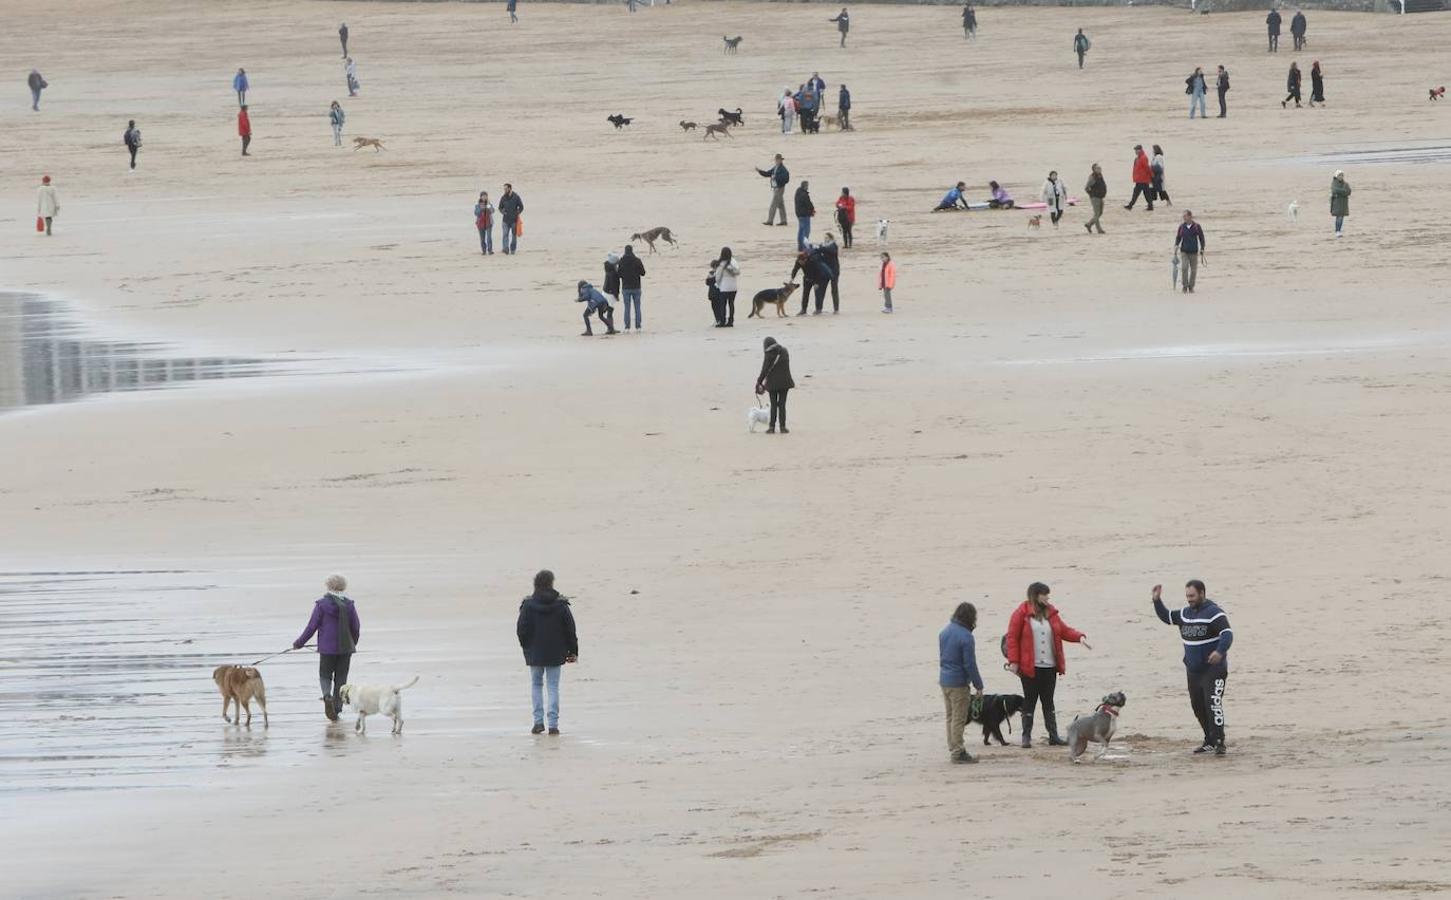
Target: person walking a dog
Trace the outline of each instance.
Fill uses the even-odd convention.
[[[1093,215],[1085,225],[1086,231],[1091,234],[1096,227],[1098,235],[1106,233],[1101,225],[1101,221],[1107,189],[1106,183],[1099,164],[1094,162],[1091,167],[1091,172],[1084,189],[1089,198]]]
[[[1091,650],[1085,634],[1064,623],[1057,609],[1049,602],[1050,589],[1045,583],[1035,582],[1027,588],[1027,599],[1012,614],[1006,636],[1007,668],[1020,677],[1024,695],[1021,744],[1023,748],[1030,748],[1035,706],[1041,704],[1043,719],[1050,746],[1067,745],[1058,733],[1054,695],[1058,676],[1066,672],[1063,641],[1076,642]]]
[[[1180,254],[1181,264],[1181,292],[1186,293],[1194,293],[1197,277],[1197,271],[1206,247],[1205,235],[1201,226],[1194,220],[1192,211],[1185,210],[1183,220],[1176,231],[1175,250]]]
[[[353,601],[346,596],[347,581],[342,575],[334,574],[325,579],[326,593],[315,602],[309,622],[301,634],[293,643],[293,649],[299,649],[316,634],[319,659],[319,680],[326,719],[336,722],[343,707],[341,689],[348,681],[351,657],[361,636],[360,620]]]
[[[1058,228],[1068,199],[1066,189],[1058,176],[1058,172],[1054,170],[1049,172],[1040,192],[1040,196],[1050,214],[1050,220],[1053,227]]]
[[[966,751],[963,735],[969,721],[972,702],[971,693],[975,688],[980,704],[984,688],[976,660],[974,632],[977,620],[977,610],[973,604],[964,601],[958,605],[946,627],[939,634],[939,682],[943,695],[946,718],[948,750],[951,762],[958,764],[971,764],[978,761]]]
[[[634,328],[637,333],[642,330],[641,316],[642,280],[646,273],[642,260],[635,254],[631,245],[626,245],[617,266],[622,290],[624,317],[623,330],[628,333],[631,329],[631,312],[632,306],[634,311]]]
[[[481,191],[474,208],[475,222],[479,235],[481,250],[481,255],[493,255],[493,221],[495,208],[489,199],[487,191]]]
[[[849,187],[844,186],[835,204],[837,222],[843,233],[843,248],[850,249],[853,244],[853,229],[856,219],[855,207],[857,201],[851,196]]]
[[[1234,639],[1228,617],[1218,605],[1207,597],[1204,582],[1196,579],[1187,582],[1185,588],[1186,606],[1179,610],[1169,610],[1162,601],[1162,585],[1155,585],[1152,590],[1153,609],[1162,622],[1179,628],[1184,650],[1183,661],[1186,671],[1192,710],[1203,732],[1203,742],[1193,752],[1197,754],[1213,753],[1219,756],[1226,755],[1223,700],[1228,676],[1227,655]]]
[[[127,128],[123,134],[123,143],[129,154],[130,160],[129,167],[131,171],[136,169],[136,158],[142,143],[141,132],[136,126],[135,120],[129,120]]]
[[[1145,197],[1148,211],[1152,211],[1155,197],[1152,187],[1152,173],[1150,161],[1141,145],[1134,145],[1135,157],[1132,169],[1132,179],[1134,183],[1134,189],[1129,202],[1123,207],[1127,210],[1131,210],[1141,195]]]
[[[734,303],[738,290],[738,280],[740,268],[733,258],[733,253],[730,247],[722,247],[718,260],[712,272],[718,297],[716,309],[717,327],[733,327],[734,311]]]
[[[345,114],[339,102],[335,100],[331,103],[329,111],[329,118],[334,138],[334,143],[335,147],[343,147],[342,130],[345,120]]]
[[[884,251],[881,255],[881,264],[878,275],[878,287],[883,293],[884,302],[883,313],[888,314],[893,313],[892,293],[896,280],[896,267],[889,253]]]
[[[248,107],[244,104],[239,108],[239,112],[237,118],[237,124],[238,134],[241,140],[241,156],[250,156],[248,150],[252,135],[252,130],[248,111]]]
[[[838,115],[839,127],[841,131],[853,130],[850,121],[850,113],[852,104],[851,100],[851,96],[847,87],[844,83],[839,87],[838,100]]]
[[[1304,49],[1306,42],[1307,21],[1303,11],[1297,9],[1296,13],[1292,20],[1290,28],[1293,40],[1293,49],[1298,52]]]
[[[555,576],[550,570],[542,570],[534,577],[534,592],[521,602],[516,631],[526,664],[530,668],[533,723],[531,733],[537,735],[545,732],[546,714],[544,694],[546,683],[548,690],[547,722],[549,735],[558,735],[560,674],[562,666],[578,661],[579,649],[576,626],[569,600],[554,589]]]
[[[522,213],[524,205],[519,195],[514,192],[511,184],[505,183],[497,208],[502,220],[501,237],[503,252],[507,255],[516,253],[519,227],[519,219]]]
[[[815,211],[809,192],[809,181],[802,180],[794,196],[794,210],[798,220],[798,233],[797,238],[799,250],[808,250],[812,219]]]
[[[850,26],[849,19],[849,15],[847,10],[844,6],[838,16],[828,21],[838,24],[840,39],[839,47],[844,48]]]
[[[784,200],[784,191],[789,183],[790,177],[789,171],[785,165],[781,154],[775,154],[774,165],[769,169],[764,170],[757,167],[758,174],[769,179],[772,193],[767,219],[763,224],[770,226],[775,224],[784,225],[788,224],[787,215]],[[778,224],[775,220],[775,214],[779,210],[781,220]]]
[[[755,387],[755,392],[758,396],[763,393],[769,394],[770,420],[767,433],[775,433],[779,422],[780,433],[788,434],[786,409],[788,392],[796,386],[790,373],[789,352],[772,337],[766,337],[763,343],[764,351],[763,362]]]

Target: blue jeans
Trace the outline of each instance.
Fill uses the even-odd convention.
[[[1339,234],[1342,230],[1344,216],[1335,216],[1334,219],[1335,232]]]
[[[558,727],[559,709],[559,686],[561,666],[530,666],[532,689],[533,719],[535,724],[545,724],[544,690],[547,678],[549,699],[548,714],[548,727],[554,728]]]
[[[624,307],[624,329],[629,330],[631,326],[630,310],[633,304],[634,314],[634,327],[638,330],[641,326],[641,314],[640,310],[641,294],[641,289],[622,289],[622,296]]]
[[[1195,118],[1195,108],[1197,103],[1198,112],[1200,117],[1207,117],[1205,94],[1197,92],[1191,95],[1191,100],[1189,114],[1190,119]]]
[[[798,217],[798,249],[803,250],[807,249],[811,228],[811,217],[806,216],[804,217]]]
[[[483,253],[491,253],[493,250],[492,225],[478,229],[481,243],[481,249]]]
[[[32,106],[33,110],[38,110],[38,106],[41,96],[41,90],[33,88],[31,90],[33,101]]]
[[[517,248],[517,234],[515,228],[515,222],[507,219],[502,221],[501,236],[502,249],[504,253],[509,254],[515,252]]]

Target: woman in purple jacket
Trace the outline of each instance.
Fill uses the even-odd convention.
[[[322,697],[327,718],[336,722],[343,705],[340,694],[341,686],[347,683],[351,657],[361,634],[360,621],[352,600],[344,595],[348,583],[343,576],[335,574],[326,579],[327,593],[315,603],[308,625],[293,645],[294,650],[300,648],[316,633],[318,637],[319,674]]]

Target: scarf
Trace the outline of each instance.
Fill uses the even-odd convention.
[[[325,595],[325,599],[331,600],[337,609],[339,622],[338,643],[338,653],[343,654],[355,653],[356,645],[351,629],[351,624],[346,597],[330,592]]]

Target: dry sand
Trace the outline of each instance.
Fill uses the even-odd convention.
[[[0,288],[59,298],[99,337],[167,341],[177,353],[285,360],[331,374],[255,379],[11,411],[0,417],[1,658],[0,895],[19,897],[597,896],[602,897],[1430,897],[1451,893],[1451,721],[1444,636],[1451,376],[1444,163],[1346,164],[1355,191],[1346,239],[1331,241],[1327,199],[1333,151],[1445,144],[1451,106],[1423,99],[1444,73],[1451,18],[1311,13],[1311,54],[1327,67],[1329,107],[1281,111],[1286,53],[1264,54],[1262,13],[1193,16],[1169,9],[982,9],[979,41],[963,42],[956,7],[856,7],[850,48],[838,51],[828,5],[684,3],[650,9],[525,4],[513,29],[499,5],[7,1],[0,47],[13,83],[0,124]],[[993,649],[1024,584],[1040,578],[1095,649],[1071,648],[1058,704],[1068,719],[1113,688],[1128,693],[1118,748],[1102,763],[1072,767],[1057,749],[988,748],[975,768],[946,764],[933,638],[959,600],[975,600],[989,691],[1016,690]],[[843,315],[710,329],[702,267],[727,243],[743,262],[743,295],[781,281],[795,229],[761,227],[768,190],[752,170],[780,150],[824,210],[844,183],[860,197],[861,241],[845,259]],[[273,697],[271,729],[231,730],[220,722],[209,669],[287,647],[330,570],[349,573],[365,625],[355,678],[380,683],[419,674],[403,739],[325,726],[317,708],[313,661],[289,655],[262,665]],[[1203,577],[1234,620],[1228,759],[1195,760],[1177,636],[1151,615],[1149,586]],[[518,600],[543,565],[575,599],[584,655],[565,675],[563,738],[528,737],[527,678],[511,634]],[[1023,213],[927,215],[948,184],[996,179],[1030,198],[1051,167],[1079,194],[1091,161],[1102,161],[1111,189],[1107,237],[1086,237],[1075,209],[1059,231],[1027,232]],[[647,259],[645,335],[583,341],[571,290],[632,232],[665,223],[682,245]],[[815,71],[854,90],[856,133],[779,137],[772,97]],[[745,411],[765,334],[793,351],[792,436],[745,434]],[[512,180],[528,204],[521,256],[480,258],[469,213],[475,194]],[[1165,146],[1174,209],[1121,211],[1135,142]],[[1179,209],[1199,213],[1211,252],[1194,299],[1170,292],[1169,250]],[[1189,65],[1224,62],[1234,75],[1228,120],[1188,121],[1181,87]],[[870,223],[886,216],[901,273],[895,317],[880,315]],[[252,74],[253,158],[239,158],[229,80],[239,64]],[[748,125],[717,145],[681,134],[674,123],[741,105]],[[384,138],[386,153],[333,149],[324,113],[335,96],[347,105],[347,134]],[[30,231],[40,173],[55,175],[63,209],[51,240]],[[347,19],[363,95],[346,99],[334,29]],[[127,176],[120,134],[132,116],[146,135],[138,172]],[[31,64],[51,81],[38,115],[21,105]],[[1095,40],[1087,71],[1074,68],[1070,37],[1082,25]],[[745,35],[739,56],[722,56],[720,34]],[[613,111],[639,117],[618,135],[603,120]]]

